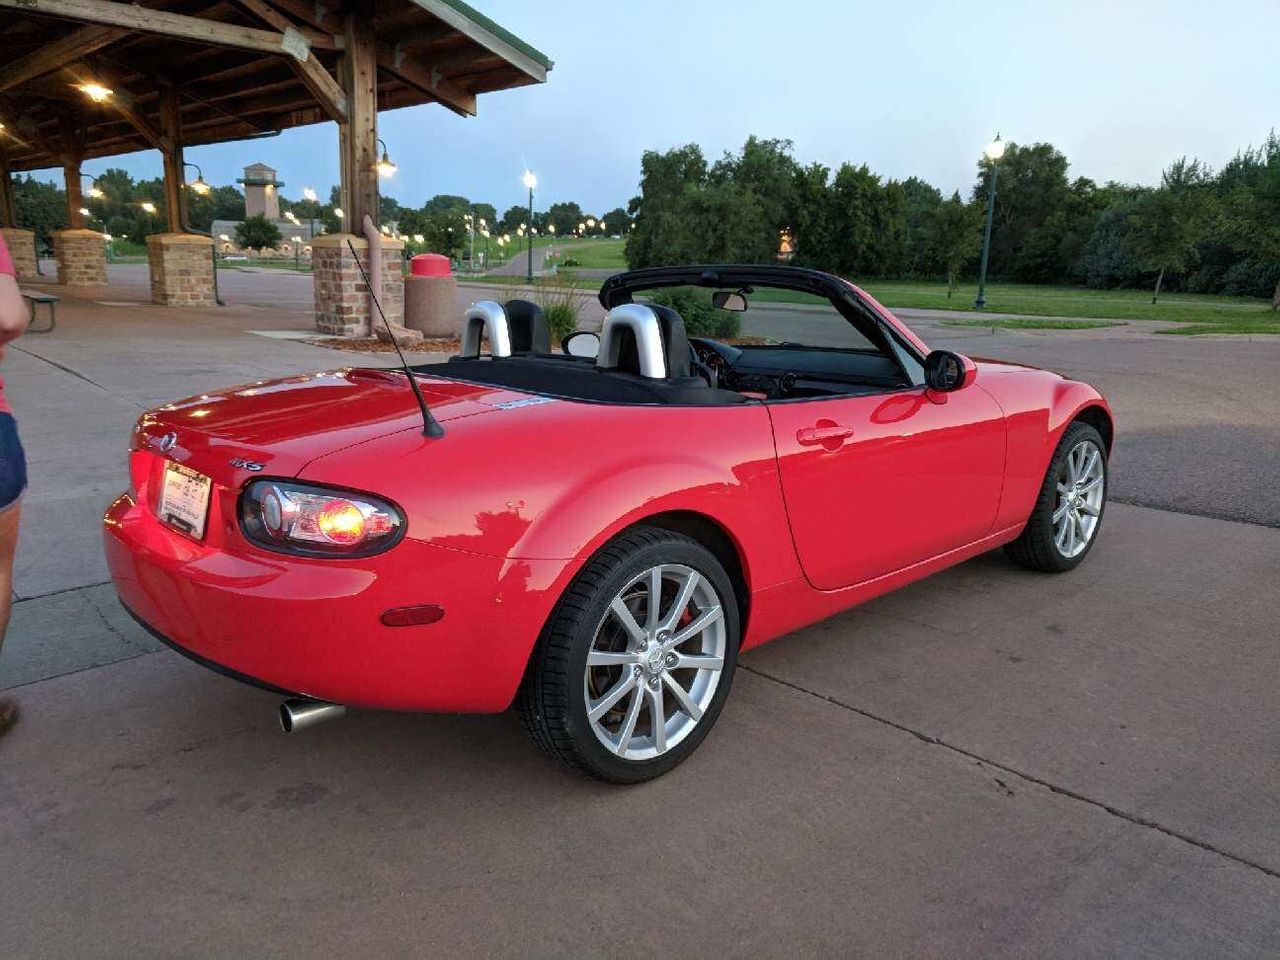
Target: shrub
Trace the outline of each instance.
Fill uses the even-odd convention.
[[[671,288],[658,291],[650,298],[653,302],[670,307],[680,314],[684,320],[689,335],[719,339],[732,339],[741,333],[741,314],[717,309],[711,305],[709,291],[686,288]]]
[[[513,293],[513,298],[529,300],[538,304],[545,314],[550,331],[553,349],[557,348],[562,340],[577,329],[582,310],[588,295],[571,286],[559,285],[552,282],[541,282],[530,288],[523,288]]]

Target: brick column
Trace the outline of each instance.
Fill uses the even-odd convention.
[[[19,282],[39,282],[43,279],[37,274],[36,263],[35,235],[33,231],[17,228],[0,228],[0,231],[15,267],[16,277]]]
[[[348,234],[325,234],[315,238],[312,244],[313,279],[317,330],[330,336],[357,337],[370,337],[370,307],[367,289],[346,241],[351,240],[366,272],[368,268],[368,240]],[[394,325],[403,325],[404,309],[404,283],[401,264],[402,243],[385,237],[381,244],[383,253],[382,284],[379,301],[388,320]]]
[[[101,233],[86,229],[67,229],[54,233],[54,253],[57,263],[59,283],[69,286],[84,286],[105,285],[107,281],[105,241]]]
[[[152,302],[172,306],[216,306],[212,258],[213,239],[209,237],[184,233],[149,234],[146,239],[151,280]]]

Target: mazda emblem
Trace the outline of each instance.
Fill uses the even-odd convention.
[[[169,432],[155,441],[156,447],[163,453],[167,453],[172,450],[176,443],[178,438],[176,432]]]

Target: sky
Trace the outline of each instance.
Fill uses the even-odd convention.
[[[1019,144],[1048,140],[1069,157],[1071,176],[1151,184],[1170,161],[1187,154],[1219,168],[1244,146],[1260,143],[1280,121],[1280,72],[1274,52],[1280,12],[1275,0],[1057,2],[986,0],[982,3],[718,0],[651,0],[645,4],[602,0],[471,0],[472,4],[554,60],[548,83],[480,96],[478,117],[463,119],[434,104],[383,113],[378,128],[400,170],[382,188],[404,204],[417,206],[436,193],[460,194],[504,209],[527,201],[519,178],[527,166],[539,176],[538,205],[573,199],[595,214],[623,205],[638,192],[640,154],[696,141],[711,160],[738,148],[749,134],[790,139],[800,162],[864,163],[884,177],[920,176],[945,191],[969,192],[980,148],[998,132]],[[338,170],[336,126],[324,124],[286,132],[278,138],[187,149],[211,183],[233,183],[245,165],[260,160],[277,168],[289,197],[312,185],[326,197]],[[85,162],[88,174],[121,165],[139,179],[161,175],[158,152]]]

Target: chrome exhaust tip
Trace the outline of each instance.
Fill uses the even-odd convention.
[[[279,709],[279,719],[282,730],[286,733],[298,732],[327,720],[335,719],[344,715],[347,709],[343,705],[308,699],[291,699],[283,701]]]

